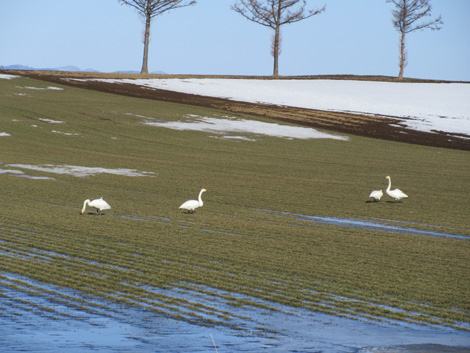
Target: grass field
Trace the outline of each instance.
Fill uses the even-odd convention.
[[[470,181],[470,156],[468,152],[412,145],[351,136],[349,141],[284,139],[264,136],[257,141],[239,141],[216,139],[203,132],[179,131],[142,125],[142,116],[171,121],[190,115],[225,117],[226,112],[126,97],[55,85],[64,90],[46,89],[51,84],[24,78],[10,80],[0,80],[0,131],[12,136],[0,136],[0,169],[1,191],[0,220],[0,280],[10,274],[22,275],[41,282],[63,286],[122,303],[139,306],[185,320],[230,325],[232,314],[186,299],[173,297],[155,289],[183,288],[243,294],[254,299],[229,298],[233,305],[257,305],[255,298],[338,315],[445,325],[463,329],[468,327],[470,313]],[[401,234],[309,222],[294,215],[306,215],[374,220],[469,237],[462,239]],[[142,177],[104,173],[83,177],[30,169],[42,165],[127,169],[145,173]],[[385,175],[391,175],[393,184],[407,193],[410,199],[395,203],[386,198],[377,203],[366,203],[369,191],[386,187]],[[91,213],[78,215],[84,200],[102,197],[111,204],[112,209],[101,217]],[[194,199],[203,186],[209,191],[203,195],[204,207],[190,215],[177,209],[187,199]],[[50,179],[34,179],[26,176],[42,176]],[[12,280],[7,286],[20,286]]]

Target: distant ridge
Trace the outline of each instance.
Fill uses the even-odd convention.
[[[16,65],[0,66],[0,69],[7,70],[18,70],[41,71],[57,71],[80,72],[91,72],[100,73],[101,71],[93,69],[94,68],[81,69],[75,66],[66,66],[54,68],[37,68],[18,64],[14,64]],[[132,70],[121,70],[117,71],[114,71],[114,73],[140,73],[140,71]],[[150,72],[153,74],[167,74],[162,71]]]

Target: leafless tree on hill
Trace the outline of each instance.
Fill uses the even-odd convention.
[[[287,24],[295,23],[321,13],[325,11],[325,7],[315,10],[306,10],[307,3],[306,0],[239,0],[232,6],[232,10],[240,14],[247,19],[258,24],[268,27],[274,30],[272,42],[272,53],[274,60],[273,76],[279,76],[278,63],[278,59],[281,52],[281,26]]]
[[[124,0],[117,0],[122,4],[128,5],[136,9],[139,15],[141,15],[145,20],[144,44],[143,63],[141,71],[141,74],[148,74],[148,53],[150,38],[150,27],[152,19],[159,15],[171,10],[196,4],[196,0]]]
[[[403,78],[404,69],[407,64],[407,54],[405,48],[405,38],[406,34],[419,30],[426,29],[437,30],[441,29],[440,25],[443,24],[441,16],[429,21],[419,22],[426,17],[431,16],[431,9],[430,0],[387,0],[386,3],[393,3],[395,6],[395,10],[392,10],[392,22],[394,27],[400,34],[400,48],[399,65],[400,69],[398,77],[399,79]]]

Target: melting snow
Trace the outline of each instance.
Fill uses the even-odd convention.
[[[219,135],[229,133],[246,134],[263,135],[282,138],[314,139],[321,138],[327,138],[341,140],[349,140],[346,137],[320,132],[314,129],[310,128],[292,126],[242,119],[228,117],[223,119],[219,118],[203,117],[193,115],[189,115],[185,121],[165,121],[145,120],[142,124],[153,126],[168,128],[178,130],[184,130],[203,131]],[[254,141],[253,139],[242,136],[224,136],[223,139],[233,139]]]
[[[129,79],[125,80],[100,80],[108,82],[124,82],[152,88],[162,89],[200,95],[218,97],[241,101],[332,111],[337,111],[388,116],[400,117],[405,125],[412,129],[429,132],[434,131],[470,135],[470,84],[461,83],[408,83],[342,80],[267,80],[245,79]]]
[[[61,91],[65,89],[57,87],[51,86],[50,86],[46,88],[37,87],[27,86],[22,86],[24,87],[17,86],[17,88],[20,88],[34,90],[57,90]]]
[[[66,122],[62,121],[55,120],[49,119],[39,118],[39,121],[52,124],[63,124]]]
[[[76,133],[68,133],[55,130],[52,130],[53,133],[64,134],[62,135],[71,136],[80,136],[80,134]]]
[[[5,137],[12,136],[8,133],[4,132],[0,132],[0,137]]]
[[[17,78],[20,76],[5,74],[0,74],[0,79],[9,79],[7,80]]]
[[[68,165],[56,165],[48,164],[38,165],[16,164],[9,164],[8,167],[23,169],[33,170],[50,173],[59,174],[64,174],[71,175],[77,177],[86,177],[104,173],[116,175],[126,176],[133,177],[150,176],[154,176],[154,172],[145,172],[137,171],[133,169],[110,169],[98,167],[88,167]]]

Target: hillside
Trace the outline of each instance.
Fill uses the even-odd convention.
[[[83,80],[68,80],[69,78],[82,79],[98,78],[102,79],[181,78],[203,78],[272,79],[272,77],[218,76],[150,75],[143,76],[138,74],[114,74],[75,72],[29,71],[7,70],[6,73],[89,89],[128,96],[218,109],[240,114],[249,114],[261,117],[347,134],[422,145],[464,150],[470,150],[470,143],[466,135],[455,134],[451,135],[443,131],[431,133],[410,129],[403,125],[400,120],[390,116],[378,116],[362,114],[357,114],[281,106],[276,105],[251,103],[158,89],[151,89],[133,84]],[[332,75],[328,76],[281,77],[277,79],[303,79],[355,80],[397,82],[397,78],[380,76]],[[450,83],[446,81],[439,81],[406,79],[399,82],[420,83]]]

